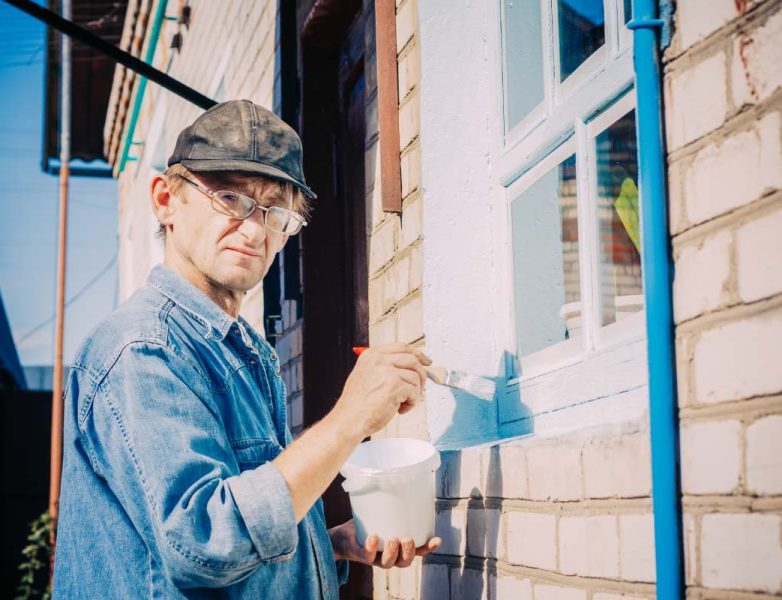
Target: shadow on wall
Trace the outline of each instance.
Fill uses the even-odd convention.
[[[490,600],[497,599],[497,589],[489,582],[496,576],[500,542],[500,522],[504,499],[512,482],[503,479],[515,477],[517,471],[510,465],[501,466],[502,457],[499,444],[500,434],[518,436],[532,433],[534,418],[521,402],[519,386],[507,386],[506,382],[515,375],[507,365],[512,365],[514,357],[505,351],[495,379],[498,388],[494,400],[495,429],[488,436],[464,436],[464,428],[476,423],[467,414],[467,402],[484,402],[468,394],[455,394],[455,410],[452,424],[440,439],[456,439],[459,434],[467,441],[463,445],[443,451],[441,465],[437,475],[436,535],[442,538],[443,542],[438,552],[425,558],[420,591],[421,600],[432,600],[486,597]],[[510,424],[501,424],[499,408],[499,400],[521,406],[523,418]],[[466,449],[471,442],[480,446]]]

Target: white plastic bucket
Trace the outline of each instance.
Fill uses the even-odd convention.
[[[403,438],[388,438],[368,441],[359,445],[342,467],[341,474],[346,478],[342,486],[349,493],[358,542],[363,546],[368,535],[375,534],[379,537],[379,549],[383,549],[387,539],[412,537],[416,547],[424,545],[434,534],[435,507],[435,472],[440,464],[439,452],[427,441]]]

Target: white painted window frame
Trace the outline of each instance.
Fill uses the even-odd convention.
[[[517,423],[531,416],[537,432],[541,421],[556,429],[573,420],[565,415],[572,412],[582,426],[588,424],[584,409],[602,399],[607,406],[638,406],[646,394],[645,312],[641,311],[604,327],[599,326],[599,255],[595,163],[595,137],[636,106],[632,57],[632,37],[624,25],[623,0],[604,0],[606,43],[563,82],[558,82],[557,0],[541,0],[541,15],[543,20],[544,100],[510,131],[506,131],[505,53],[503,43],[503,1],[497,0],[495,7],[498,25],[496,43],[499,53],[497,101],[504,134],[492,153],[501,190],[497,197],[495,251],[501,274],[498,288],[499,306],[508,307],[504,317],[505,347],[512,358],[506,368],[509,381],[499,402],[498,425],[501,433],[514,434]],[[511,202],[551,169],[574,152],[576,157],[580,276],[582,293],[582,333],[580,337],[563,341],[524,357],[517,356],[513,277]],[[602,421],[599,409],[592,416]]]

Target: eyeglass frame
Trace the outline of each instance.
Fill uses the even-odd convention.
[[[282,207],[266,207],[261,205],[254,199],[244,194],[230,190],[224,189],[213,191],[202,184],[178,173],[176,176],[180,178],[207,196],[210,200],[211,207],[218,213],[234,218],[244,220],[248,218],[259,208],[263,211],[263,225],[276,233],[289,236],[296,235],[300,232],[302,228],[309,224],[298,212]],[[219,192],[227,192],[234,195],[246,198],[252,202],[253,206],[248,214],[243,217],[221,211],[215,205],[216,201],[216,194]],[[273,208],[292,214],[301,221],[301,225],[294,233],[286,232],[281,232],[267,225],[266,220],[267,214]]]

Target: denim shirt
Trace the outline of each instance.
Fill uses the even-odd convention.
[[[319,500],[297,526],[288,485],[272,461],[292,440],[286,425],[285,392],[275,351],[241,318],[235,320],[204,294],[169,268],[159,265],[152,270],[148,282],[91,333],[77,353],[65,389],[62,483],[53,590],[55,599],[72,600],[83,598],[265,598],[338,598],[338,587],[347,575],[347,562],[335,560],[325,524],[322,504]]]

